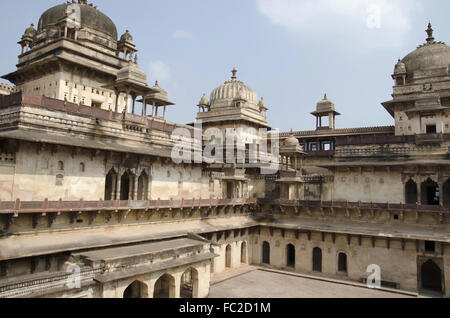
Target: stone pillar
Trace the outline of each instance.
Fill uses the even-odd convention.
[[[117,113],[119,112],[118,108],[119,104],[118,106],[119,97],[120,93],[119,90],[116,89],[114,90],[116,95],[115,104],[115,112]]]
[[[120,196],[121,182],[121,177],[120,172],[117,177],[118,178],[117,183],[116,196],[116,200],[120,200]]]
[[[440,183],[439,184],[439,193],[440,195],[439,194],[440,205],[443,206],[444,204],[444,183],[442,182]]]
[[[137,200],[138,190],[138,177],[136,174],[134,177],[134,183],[133,194],[132,198],[133,200]],[[145,190],[144,188],[143,190]]]
[[[181,277],[183,273],[179,273],[179,274],[174,275],[175,283],[174,290],[170,289],[169,294],[169,298],[180,298],[181,292]]]
[[[167,110],[167,106],[164,106],[164,115],[163,116],[164,120],[166,120]]]
[[[135,114],[135,107],[136,95],[134,94],[132,94],[132,114]]]

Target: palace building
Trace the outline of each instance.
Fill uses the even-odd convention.
[[[375,264],[381,268],[382,286],[413,292],[428,290],[450,297],[450,47],[434,39],[430,23],[425,43],[394,65],[392,100],[383,102],[380,111],[388,111],[393,119],[393,126],[337,129],[338,109],[326,95],[312,114],[316,121],[316,130],[280,133],[279,152],[273,152],[274,139],[266,149],[259,146],[265,141],[257,131],[270,129],[266,103],[254,90],[238,79],[237,70],[232,70],[232,77],[199,101],[197,119],[203,128],[167,121],[168,111],[175,106],[168,93],[156,83],[152,87],[138,64],[138,46],[129,30],[118,31],[113,21],[86,0],[56,5],[42,14],[37,24],[27,27],[19,40],[20,52],[17,69],[2,77],[12,85],[0,84],[0,297],[170,298],[208,297],[212,277],[229,269],[249,264],[352,282],[366,282],[368,265]],[[172,135],[177,131],[188,131],[184,142],[192,145],[192,157],[210,146],[205,140],[196,141],[195,135],[216,131],[213,145],[223,145],[227,129],[240,129],[245,132],[241,146],[233,142],[232,155],[243,152],[243,160],[209,162],[208,158],[178,163],[173,161],[173,150],[179,141]],[[280,169],[267,174],[267,162],[261,158],[277,159]],[[213,148],[210,155],[225,154],[229,149]],[[252,149],[257,149],[258,160],[251,160]]]

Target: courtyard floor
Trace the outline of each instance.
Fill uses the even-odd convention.
[[[294,276],[281,273],[270,272],[259,270],[250,269],[236,272],[230,271],[218,277],[212,281],[209,298],[410,298],[415,297],[402,294],[395,293],[330,282]]]

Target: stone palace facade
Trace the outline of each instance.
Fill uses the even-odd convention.
[[[205,160],[177,163],[172,158],[172,151],[178,141],[172,137],[175,130],[189,131],[184,141],[193,145],[191,152],[202,152],[208,144],[194,141],[199,128],[167,121],[167,110],[173,106],[166,91],[157,84],[150,88],[146,74],[138,67],[137,47],[129,30],[119,37],[114,22],[86,0],[54,6],[42,14],[37,25],[28,27],[19,41],[21,49],[16,70],[2,77],[14,85],[0,84],[0,297],[100,297],[107,298],[208,297],[211,276],[245,264],[261,265],[324,277],[360,282],[366,281],[368,265],[380,265],[383,286],[411,291],[431,290],[450,297],[450,46],[434,40],[432,26],[427,27],[427,41],[395,65],[392,100],[382,103],[394,120],[394,126],[365,128],[335,129],[336,108],[326,95],[312,114],[316,119],[316,130],[281,133],[279,153],[258,151],[260,155],[280,159],[280,169],[270,174],[263,173],[266,164],[250,161],[250,150],[262,140],[251,132],[244,137],[244,159],[230,163]],[[250,132],[270,128],[267,118],[268,105],[252,89],[237,79],[237,71],[233,70],[231,79],[200,100],[197,121],[203,123],[202,129],[223,132],[228,128],[240,128]]]

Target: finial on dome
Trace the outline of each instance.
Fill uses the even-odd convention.
[[[237,71],[235,67],[232,71],[233,76],[232,74],[232,80],[236,80],[237,78],[236,73],[237,75]]]
[[[325,92],[324,96],[324,100],[327,100],[327,94]]]
[[[428,44],[430,44],[434,43],[435,38],[433,36],[434,29],[433,31],[432,27],[431,22],[429,22],[427,30],[426,30],[428,37],[426,40]]]
[[[157,79],[155,82],[155,87],[159,87],[159,84]]]

